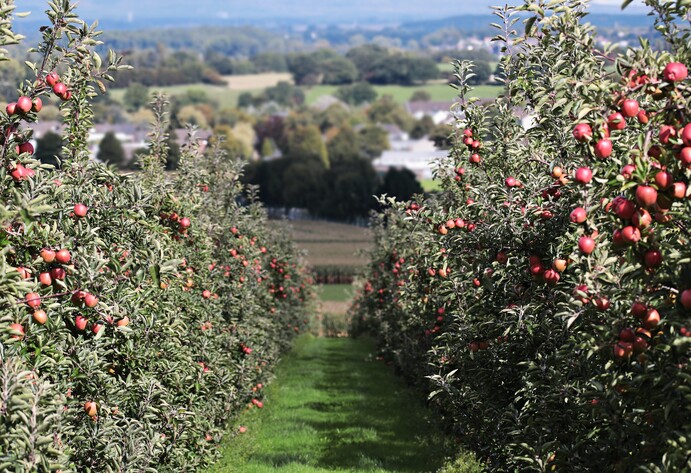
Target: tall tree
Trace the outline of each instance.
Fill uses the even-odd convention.
[[[113,132],[107,132],[99,145],[99,150],[97,154],[97,159],[109,165],[113,165],[120,168],[124,168],[126,165],[126,158],[124,150],[121,143]]]
[[[40,138],[36,139],[37,145],[35,155],[36,159],[40,160],[42,164],[49,164],[59,168],[63,143],[62,137],[54,132],[48,131]]]

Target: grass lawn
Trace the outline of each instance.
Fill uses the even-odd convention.
[[[232,89],[226,86],[220,86],[205,84],[192,84],[188,85],[180,85],[164,87],[152,87],[149,89],[152,94],[158,91],[166,93],[169,96],[184,95],[188,90],[203,91],[208,96],[211,101],[219,104],[220,108],[232,108],[236,106],[240,93],[245,92],[259,93],[262,89],[248,90],[238,90]],[[113,89],[108,92],[114,100],[122,103],[126,89]]]
[[[326,302],[348,302],[351,298],[353,289],[351,284],[331,284],[329,285],[321,285],[317,287],[317,292],[321,301]]]
[[[439,181],[432,179],[423,179],[420,183],[423,188],[424,192],[431,192],[436,191],[441,189],[441,185]]]
[[[240,472],[245,473],[316,473],[327,472],[374,473],[419,473],[436,471],[452,448],[450,443],[430,420],[422,399],[413,394],[388,366],[374,359],[375,347],[369,340],[344,338],[316,338],[307,334],[298,340],[294,349],[278,366],[276,379],[267,389],[263,410],[253,409],[244,413],[222,447],[222,459],[210,469],[208,473]],[[248,429],[245,433],[238,433],[240,424]]]

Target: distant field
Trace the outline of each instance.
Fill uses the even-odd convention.
[[[220,108],[232,108],[236,106],[238,97],[242,91],[229,88],[225,86],[218,86],[206,84],[191,84],[189,85],[182,85],[163,87],[151,87],[150,90],[152,94],[157,91],[165,93],[169,96],[177,96],[186,94],[189,90],[202,91],[214,102],[219,104]],[[114,100],[122,102],[125,93],[125,89],[114,89],[108,92]],[[262,89],[251,91],[259,93]]]
[[[293,78],[291,73],[264,73],[262,74],[236,75],[223,76],[223,78],[228,82],[228,86],[231,90],[244,91],[251,91],[262,90],[268,87],[273,87],[282,81],[286,82],[293,83]]]
[[[291,232],[299,248],[307,252],[307,262],[311,267],[328,266],[340,266],[353,268],[365,265],[369,259],[364,255],[357,255],[358,251],[370,249],[373,240],[367,229],[339,223],[304,221],[285,222],[286,228]]]
[[[352,296],[353,286],[348,284],[333,284],[331,285],[319,285],[317,288],[317,293],[321,301],[326,302],[348,302]]]
[[[402,86],[396,85],[376,86],[374,87],[379,96],[386,95],[391,95],[395,101],[402,104],[408,102],[416,90],[423,90],[429,93],[432,101],[454,101],[456,94],[455,90],[447,84],[434,83],[416,86]],[[320,85],[305,88],[306,100],[308,105],[314,104],[318,98],[324,95],[334,95],[338,86]],[[483,85],[474,88],[472,95],[481,98],[493,98],[498,96],[502,89],[502,86],[492,86]]]

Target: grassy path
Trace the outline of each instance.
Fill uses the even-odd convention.
[[[434,425],[427,422],[425,406],[386,365],[373,359],[373,346],[369,340],[340,338],[319,338],[305,336],[298,340],[295,349],[279,364],[276,380],[268,387],[263,409],[254,409],[242,415],[240,421],[247,429],[246,433],[229,436],[222,458],[208,473],[234,472],[253,473],[275,472],[306,473],[320,472],[420,473],[437,471],[448,452],[448,443]]]

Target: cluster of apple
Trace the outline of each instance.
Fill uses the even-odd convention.
[[[168,223],[172,229],[180,234],[184,235],[191,226],[191,220],[186,217],[182,217],[175,212],[169,213],[162,212],[159,216],[162,223]]]
[[[482,143],[478,139],[474,138],[473,130],[469,129],[465,129],[463,133],[463,143],[468,149],[471,153],[468,161],[472,164],[479,164],[481,161],[481,156],[479,155],[479,151],[482,147]],[[457,176],[463,175],[461,174],[459,175],[457,172]]]
[[[52,88],[53,93],[63,101],[67,101],[71,99],[72,95],[71,91],[67,87],[62,81],[61,83],[60,76],[54,71],[53,71],[46,75],[45,81],[48,86]]]

